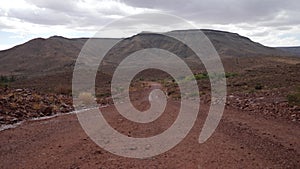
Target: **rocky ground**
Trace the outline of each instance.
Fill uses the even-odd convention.
[[[20,121],[26,121],[17,127],[0,131],[0,168],[146,168],[189,168],[193,169],[208,168],[300,168],[300,148],[300,108],[297,102],[289,102],[288,96],[294,93],[297,97],[297,87],[299,83],[298,69],[293,69],[293,73],[285,80],[276,80],[269,70],[261,74],[262,79],[252,79],[260,76],[256,71],[253,76],[241,74],[228,79],[228,90],[226,106],[221,122],[211,138],[203,144],[198,144],[198,139],[211,99],[209,93],[209,84],[207,79],[198,80],[201,99],[201,109],[195,125],[188,136],[177,146],[169,151],[155,157],[141,160],[125,158],[111,154],[95,144],[82,129],[75,114],[63,115],[68,112],[73,111],[71,95],[65,94],[53,94],[26,88],[0,88],[0,125],[14,124]],[[179,103],[178,87],[171,81],[162,83],[161,87],[169,97],[168,107],[161,117],[152,123],[144,125],[129,122],[118,113],[112,104],[112,100],[106,89],[101,91],[98,95],[97,100],[99,104],[109,105],[103,109],[103,114],[111,126],[121,133],[130,137],[145,137],[162,132],[176,120]],[[149,106],[147,101],[149,92],[143,90],[149,90],[155,82],[139,81],[132,86],[131,94],[133,105],[145,111]],[[44,120],[26,120],[31,118],[51,116],[55,114],[62,114],[59,116]],[[247,79],[243,77],[254,77]],[[278,75],[277,79],[283,75]]]
[[[263,92],[251,93],[236,93],[230,94],[227,98],[227,105],[236,109],[246,111],[249,113],[255,113],[255,114],[263,116],[267,118],[279,118],[289,120],[295,122],[300,122],[300,107],[297,105],[290,105],[287,100],[283,95],[282,97],[282,93],[274,91],[261,91]]]
[[[12,124],[21,121],[38,117],[50,116],[56,114],[65,113],[73,111],[74,109],[72,105],[72,99],[71,95],[42,93],[27,88],[9,89],[0,88],[0,125]],[[263,90],[256,92],[236,92],[228,94],[226,104],[226,106],[239,110],[246,111],[249,113],[253,113],[266,118],[277,118],[295,122],[300,122],[300,106],[296,105],[290,105],[287,100],[284,91],[268,90]],[[113,103],[111,97],[107,96],[98,97],[97,100],[100,105],[112,105]],[[201,100],[205,105],[210,104],[210,94],[206,94],[201,96]],[[135,84],[134,91],[139,90],[146,86],[144,82]],[[175,91],[170,97],[174,99],[178,99]],[[164,90],[168,93],[168,88]]]
[[[300,122],[300,108],[299,101],[295,104],[289,103],[287,96],[289,92],[288,88],[278,89],[266,89],[252,90],[250,91],[245,89],[232,92],[232,88],[229,87],[226,100],[226,106],[238,110],[245,111],[249,113],[255,114],[267,118],[280,119],[295,122]],[[206,105],[210,104],[211,100],[210,91],[206,89],[200,90],[201,102]],[[168,83],[168,87],[172,86],[171,88],[164,90],[171,93],[170,97],[177,99],[180,99],[179,95],[180,95],[178,88],[173,86]]]
[[[142,159],[125,158],[112,154],[95,144],[82,129],[78,120],[74,114],[59,116],[50,119],[33,121],[28,121],[15,128],[0,131],[0,168],[67,168],[71,169],[88,168],[147,168],[151,169],[164,168],[168,169],[179,168],[188,169],[211,168],[269,168],[280,169],[285,168],[298,169],[300,166],[300,132],[299,124],[292,121],[279,118],[273,118],[267,119],[259,114],[248,111],[234,109],[227,106],[223,115],[222,119],[212,137],[204,143],[199,144],[198,139],[209,108],[205,103],[201,108],[194,126],[190,132],[177,146],[166,152],[150,158]],[[177,116],[177,111],[180,105],[178,101],[170,100],[167,108],[163,115],[153,122],[146,124],[133,123],[121,116],[112,105],[102,108],[103,115],[110,125],[119,132],[131,137],[147,137],[154,134],[161,133],[173,123]],[[143,92],[139,92],[132,97],[137,97],[133,104],[142,109],[150,105],[143,101],[148,97],[142,97]],[[238,100],[233,96],[231,100]],[[129,151],[134,151],[137,149],[133,149]]]
[[[0,88],[0,125],[11,124],[28,119],[39,117],[50,116],[56,114],[62,113],[66,113],[74,110],[72,106],[72,98],[66,95],[52,94],[48,94],[37,92],[33,90],[23,88],[15,89],[8,89]]]

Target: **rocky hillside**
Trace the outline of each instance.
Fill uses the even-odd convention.
[[[67,67],[73,65],[76,58],[86,39],[69,39],[62,37],[54,36],[47,39],[39,38],[31,40],[21,45],[16,46],[10,49],[0,52],[0,62],[1,64],[0,68],[0,72],[3,74],[11,73],[16,74],[27,74],[34,73],[36,74],[49,71],[53,71]]]
[[[275,48],[268,47],[256,42],[255,42],[248,38],[235,33],[221,31],[209,30],[202,30],[211,41],[215,47],[219,54],[221,56],[226,57],[224,56],[231,57],[246,57],[267,56],[283,56],[288,55],[287,53],[279,50]]]
[[[25,74],[30,75],[45,74],[62,71],[72,70],[76,59],[82,47],[87,39],[83,38],[70,39],[58,36],[54,36],[47,39],[39,38],[31,40],[23,44],[4,51],[0,51],[0,74],[13,74],[20,75]],[[203,30],[215,47],[221,57],[242,57],[265,56],[277,56],[290,55],[289,53],[275,48],[266,47],[247,38],[234,33],[212,30]],[[181,52],[182,57],[186,57],[190,55],[184,45],[161,39],[162,38],[154,34],[144,34],[142,33],[126,39],[116,48],[110,52],[111,56],[107,57],[107,62],[113,65],[120,61],[120,56],[124,56],[132,51],[140,49],[143,45],[147,45],[146,43],[142,44],[143,39],[148,39],[150,44],[154,46],[162,46],[168,49],[174,49]],[[126,47],[129,43],[134,45]],[[176,33],[179,31],[174,31],[171,33]],[[192,30],[183,30],[186,31],[194,31]]]
[[[296,46],[298,47],[278,47],[278,49],[285,51],[297,56],[300,56],[300,46]]]

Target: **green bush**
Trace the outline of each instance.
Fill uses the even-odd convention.
[[[239,74],[232,72],[226,72],[225,75],[226,78],[229,78],[237,76]]]
[[[11,82],[17,81],[16,80],[16,79],[14,75],[8,76],[1,75],[0,78],[0,86],[9,86]]]
[[[294,105],[300,106],[300,91],[297,91],[297,92],[289,94],[287,97],[287,98],[289,105],[295,106]]]
[[[214,79],[220,79],[224,77],[224,74],[219,74],[213,73],[215,74],[210,74],[210,75],[206,73],[197,73],[199,74],[194,74],[194,76],[188,76],[184,78],[184,81],[190,81],[194,79],[198,80],[209,79],[209,78]],[[228,78],[234,77],[238,75],[237,73],[231,72],[227,72],[226,74],[225,72],[225,77]]]
[[[200,74],[196,74],[195,77],[196,80],[207,79],[209,78],[207,73],[198,73]]]
[[[208,79],[209,77],[207,73],[199,73],[197,74],[191,75],[184,78],[184,81],[190,81],[194,79],[197,80]]]

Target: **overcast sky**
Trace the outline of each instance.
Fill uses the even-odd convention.
[[[103,26],[117,19],[127,16],[151,12],[165,13],[181,17],[200,28],[223,30],[237,33],[250,38],[255,41],[268,46],[300,46],[300,4],[298,0],[196,0],[1,0],[0,11],[0,50],[9,48],[37,37],[42,37],[47,38],[54,35],[58,35],[68,37],[91,37]],[[135,29],[122,30],[129,34],[108,33],[104,35],[108,37],[129,36],[140,31],[146,30],[159,31],[157,27],[145,24]],[[168,29],[181,29],[181,26],[169,24]],[[157,18],[163,22],[163,18]]]

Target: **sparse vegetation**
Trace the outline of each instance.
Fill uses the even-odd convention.
[[[257,83],[254,88],[257,90],[261,90],[263,87],[263,85],[259,83]]]
[[[200,74],[196,74],[194,75],[196,80],[208,79],[209,77],[207,73],[198,73]]]
[[[299,86],[297,90],[296,91],[296,92],[291,93],[287,95],[287,98],[289,105],[293,106],[297,105],[295,106],[300,106],[300,87]]]
[[[224,77],[224,75],[212,74],[210,75],[206,73],[196,73],[198,74],[194,74],[194,76],[190,75],[192,76],[188,76],[184,78],[185,81],[189,81],[193,79],[200,80],[208,79],[210,78],[215,79],[219,79],[223,77]],[[236,76],[239,74],[232,72],[227,72],[226,74],[225,72],[225,77],[227,78],[231,78]]]
[[[83,92],[79,94],[78,98],[82,103],[86,105],[90,105],[94,103],[94,98],[92,94],[88,92]]]
[[[226,72],[225,75],[226,78],[236,77],[238,74],[234,72]]]
[[[71,87],[67,85],[59,85],[54,88],[54,92],[57,93],[67,95],[71,95],[72,91]]]
[[[106,93],[102,93],[96,94],[96,97],[99,98],[103,98],[111,96],[111,93],[107,92]]]
[[[191,75],[184,78],[184,81],[190,81],[194,79],[197,80],[208,79],[209,77],[207,73],[199,73],[197,74]]]
[[[32,107],[34,110],[38,110],[42,109],[43,105],[44,104],[38,103],[33,103]]]
[[[16,79],[14,75],[7,76],[1,75],[0,78],[0,86],[3,86],[1,87],[5,86],[9,86],[10,84],[11,83],[16,81]]]

